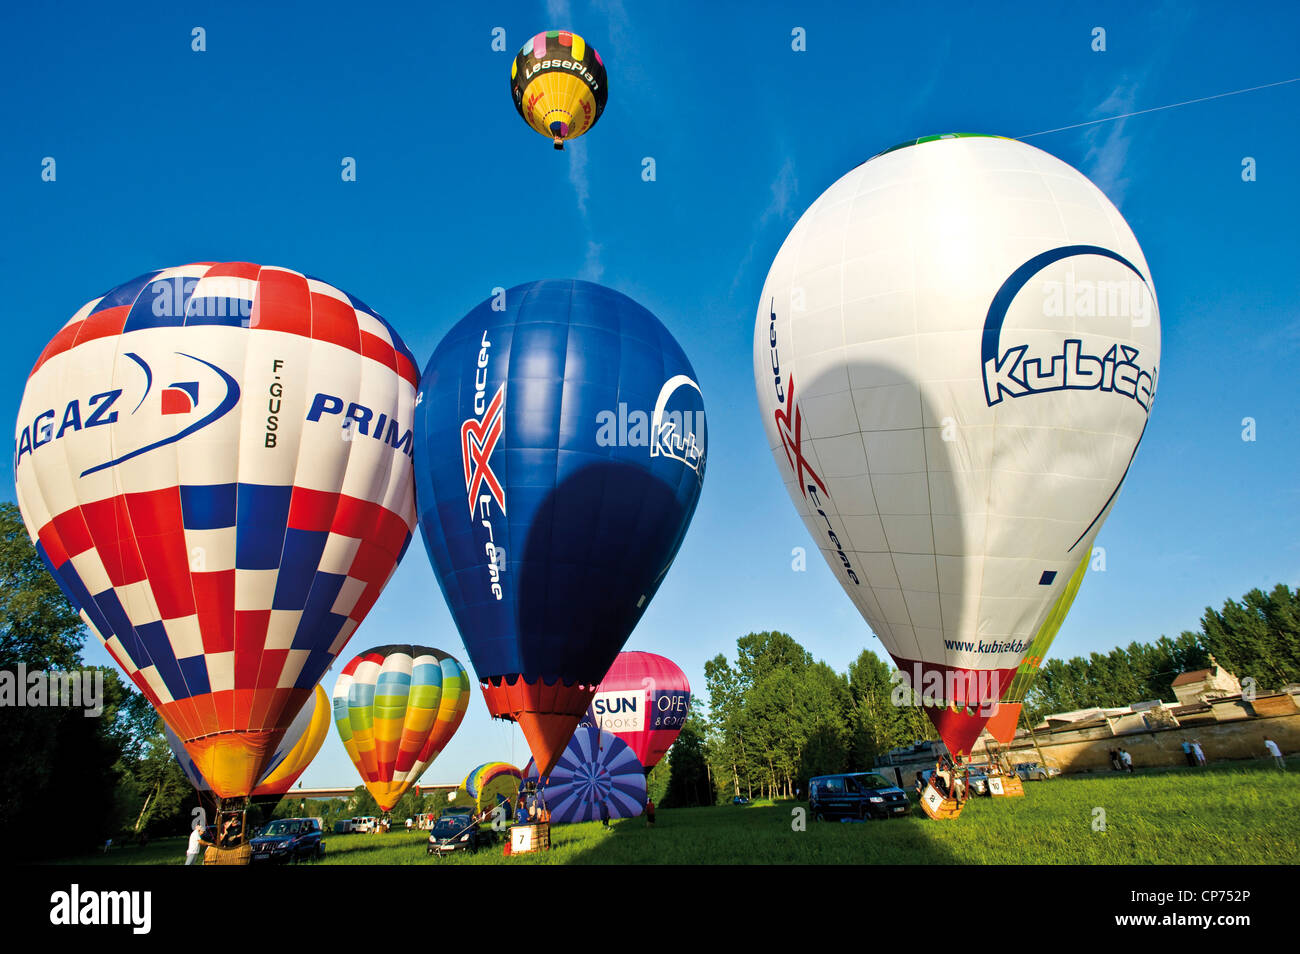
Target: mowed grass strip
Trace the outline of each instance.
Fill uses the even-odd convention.
[[[1300,864],[1300,761],[1284,774],[1264,761],[1218,765],[1202,770],[1183,769],[1072,777],[1027,784],[1025,798],[972,799],[955,822],[932,822],[914,810],[905,818],[863,823],[816,822],[807,817],[803,831],[797,830],[795,812],[807,803],[659,810],[656,827],[648,828],[642,818],[614,821],[606,831],[599,822],[552,827],[552,851],[504,858],[499,842],[496,849],[439,858],[426,855],[427,832],[326,836],[326,859],[308,864],[425,864],[429,865],[638,864]],[[68,860],[85,864],[173,864],[183,862],[184,840],[169,839],[142,849],[130,847]]]

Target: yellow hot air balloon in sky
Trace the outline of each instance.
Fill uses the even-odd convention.
[[[598,121],[606,104],[608,92],[605,67],[598,52],[574,32],[553,30],[536,34],[522,48],[512,63],[511,89],[515,105],[522,118],[538,133],[552,139],[556,150],[563,150],[564,142],[582,136]]]

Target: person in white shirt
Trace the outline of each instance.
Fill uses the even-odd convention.
[[[1200,767],[1204,767],[1207,763],[1207,761],[1199,740],[1194,740],[1192,744],[1194,753],[1198,764]]]
[[[188,842],[185,865],[190,866],[199,855],[202,849],[202,842],[203,830],[201,826],[195,826],[192,829]]]
[[[1263,742],[1268,753],[1274,758],[1275,763],[1279,770],[1286,771],[1285,761],[1279,747],[1275,741],[1271,739],[1267,739]]]

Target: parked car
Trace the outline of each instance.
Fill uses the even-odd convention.
[[[971,795],[982,796],[988,796],[990,793],[988,785],[988,765],[981,763],[972,763],[965,767],[965,776]]]
[[[494,846],[496,838],[494,830],[474,823],[470,814],[460,812],[445,813],[435,822],[428,838],[427,854],[445,855],[460,851],[476,852],[481,848]]]
[[[872,773],[855,773],[817,777],[810,780],[809,801],[811,814],[819,821],[835,817],[867,818],[884,818],[905,815],[909,807],[905,792],[879,775]]]
[[[1060,769],[1053,766],[1044,767],[1040,762],[1022,762],[1014,765],[1013,770],[1023,781],[1038,780],[1046,780],[1060,775]]]
[[[744,796],[734,796],[732,802],[733,805],[745,805],[749,804],[749,798]]]
[[[290,818],[272,820],[261,833],[250,841],[253,862],[285,861],[324,856],[325,848],[321,826],[316,818]]]

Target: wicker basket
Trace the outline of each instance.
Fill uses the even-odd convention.
[[[204,865],[249,865],[251,861],[252,849],[251,844],[245,843],[234,847],[224,848],[209,845],[204,854]]]
[[[960,815],[963,804],[955,799],[944,797],[930,781],[926,786],[922,793],[920,805],[927,816],[935,820],[947,820],[956,818]]]

